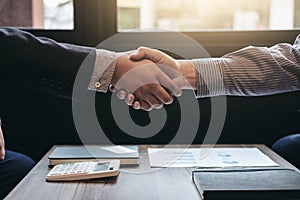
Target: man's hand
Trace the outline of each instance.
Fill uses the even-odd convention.
[[[156,64],[172,79],[173,79],[179,76],[181,71],[181,66],[179,61],[175,59],[168,55],[167,54],[155,49],[151,49],[146,47],[139,47],[135,52],[130,55],[130,59],[137,61],[139,61],[143,59],[148,59],[155,63]]]
[[[175,60],[170,56],[158,50],[145,47],[139,47],[138,50],[130,55],[130,60],[140,61],[144,59],[148,59],[155,63],[169,78],[173,80],[176,85],[181,89],[196,89],[196,70],[194,66],[190,61],[184,60]],[[133,94],[126,94],[126,91],[122,90],[118,90],[118,97],[125,100],[128,105],[132,105],[136,109],[140,109],[141,103],[135,97]]]
[[[138,61],[138,60],[147,59],[151,60],[153,62],[159,66],[161,70],[169,76],[177,85],[179,87],[182,89],[196,89],[196,71],[195,67],[190,60],[177,60],[166,54],[158,50],[145,47],[139,47],[138,50],[130,55],[130,59]]]
[[[164,104],[168,104],[172,103],[173,99],[171,95],[177,96],[181,96],[181,89],[160,69],[154,63],[149,60],[134,61],[129,58],[129,55],[123,55],[118,58],[116,62],[116,68],[111,82],[114,86],[116,90],[122,90],[129,94],[127,98],[127,104],[132,104],[133,100],[139,101],[139,108],[148,111],[152,110],[154,108],[160,108]],[[119,93],[119,98],[124,98]],[[130,96],[135,98],[132,100],[129,98]]]
[[[5,156],[5,145],[3,133],[1,127],[1,121],[0,124],[0,161],[3,160],[4,160]]]

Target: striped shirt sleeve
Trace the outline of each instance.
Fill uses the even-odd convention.
[[[225,95],[240,96],[258,96],[269,95],[286,92],[296,91],[300,90],[300,34],[293,45],[285,43],[279,44],[269,48],[265,47],[256,47],[250,46],[235,52],[226,55],[220,58],[197,59],[193,60],[193,64],[196,66],[197,72],[197,98]]]

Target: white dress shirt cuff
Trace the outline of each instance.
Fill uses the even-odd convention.
[[[109,85],[111,82],[114,73],[116,62],[116,60],[119,54],[109,51],[101,49],[97,49],[96,52],[96,56],[94,68],[93,72],[88,88],[90,90],[101,92],[107,92]]]

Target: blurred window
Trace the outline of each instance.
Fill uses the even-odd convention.
[[[118,14],[118,30],[151,28],[168,29],[178,31],[190,31],[213,30],[288,30],[295,29],[300,27],[300,0],[214,0],[117,0]]]
[[[47,29],[60,29],[67,30],[74,29],[74,9],[73,0],[0,0],[0,26],[8,26],[22,28]]]

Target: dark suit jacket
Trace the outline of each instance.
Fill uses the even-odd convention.
[[[72,91],[72,87],[79,68],[87,56],[90,55],[88,61],[86,60],[85,67],[89,67],[89,72],[91,76],[95,59],[95,49],[93,48],[79,46],[68,44],[59,43],[48,38],[37,37],[27,32],[12,28],[0,28],[0,89],[31,89],[54,94],[57,95],[61,95],[70,97]]]
[[[88,86],[94,66],[95,58],[95,48],[84,47],[68,44],[59,43],[48,38],[37,37],[27,32],[12,28],[0,28],[0,115],[3,120],[3,126],[6,139],[6,147],[18,151],[25,153],[38,160],[42,155],[46,151],[54,144],[58,144],[62,143],[67,144],[80,142],[73,123],[71,104],[72,89],[77,73],[83,62],[86,74],[83,86],[87,91]],[[101,98],[101,103],[105,102],[105,98]]]

